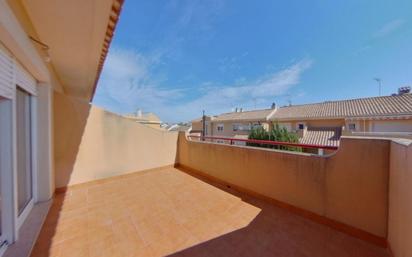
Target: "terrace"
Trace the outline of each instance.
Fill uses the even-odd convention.
[[[73,187],[64,193],[57,194],[32,253],[31,257],[46,256],[161,256],[324,256],[366,256],[375,257],[388,256],[385,249],[355,238],[294,214],[286,210],[251,196],[189,174],[182,170],[170,167],[132,174]]]
[[[123,0],[75,1],[51,1],[0,0],[0,255],[9,257],[44,256],[62,257],[88,256],[372,256],[412,257],[412,141],[405,139],[343,136],[338,148],[312,145],[297,147],[322,148],[329,151],[322,155],[245,146],[241,139],[219,139],[202,141],[182,133],[161,131],[90,105],[123,4]],[[228,141],[234,144],[214,143],[218,140]]]
[[[409,210],[400,210],[409,196],[400,195],[406,184],[400,184],[403,178],[407,180],[409,169],[405,156],[411,148],[408,141],[371,138],[343,138],[339,149],[332,154],[323,156],[270,149],[205,142],[190,138],[182,132],[176,133],[158,131],[94,107],[88,107],[85,124],[73,152],[66,147],[72,144],[63,138],[78,132],[58,134],[56,145],[66,150],[57,156],[56,194],[32,250],[31,256],[241,256],[391,256],[386,246],[389,239],[401,250],[409,232],[401,230],[399,225],[409,220],[405,215]],[[17,243],[6,256],[16,256],[19,247]],[[66,109],[66,122],[75,114]],[[112,132],[106,135],[103,131],[108,128]],[[62,96],[55,95],[61,104]],[[106,156],[97,162],[95,157]]]

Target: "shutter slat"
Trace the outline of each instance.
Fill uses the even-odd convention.
[[[17,70],[16,77],[16,84],[28,92],[33,95],[37,95],[36,88],[36,81],[23,67],[18,64],[16,64],[16,72]]]
[[[13,80],[14,79],[13,72],[13,58],[1,49],[0,50],[0,96],[11,99],[12,98],[13,98],[14,87]]]

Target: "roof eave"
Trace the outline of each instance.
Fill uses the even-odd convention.
[[[97,68],[97,72],[93,87],[91,96],[90,101],[92,101],[94,97],[98,82],[109,50],[114,34],[115,30],[117,26],[121,11],[123,6],[124,0],[114,0],[112,7],[111,16],[110,14],[109,20],[106,31],[106,35],[103,43],[98,67]]]

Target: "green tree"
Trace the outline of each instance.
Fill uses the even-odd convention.
[[[248,138],[248,139],[263,140],[269,140],[269,135],[267,131],[261,126],[255,126],[257,127],[253,127],[249,133]],[[255,143],[247,143],[248,146],[255,146],[266,147],[269,145],[263,145]]]
[[[281,127],[276,123],[272,129],[268,132],[261,126],[253,128],[251,130],[248,137],[249,139],[266,140],[283,142],[298,143],[298,137],[296,133],[290,132],[284,127]],[[253,146],[257,146],[269,148],[286,150],[295,151],[301,152],[303,150],[299,147],[290,146],[276,145],[265,145],[253,143],[249,143],[246,145]]]

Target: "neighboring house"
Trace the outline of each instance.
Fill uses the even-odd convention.
[[[330,101],[319,103],[290,106],[278,108],[274,114],[269,118],[272,124],[277,123],[281,126],[298,133],[302,143],[331,145],[334,146],[339,146],[339,139],[341,135],[401,136],[402,137],[412,137],[412,95],[408,93],[407,94],[377,97],[364,98],[336,101]]]
[[[227,137],[247,137],[247,136],[252,128],[257,126],[261,126],[268,130],[269,128],[269,123],[268,119],[275,111],[275,109],[262,109],[264,110],[241,111],[226,113],[213,117],[212,122],[211,131],[213,136]]]
[[[207,135],[225,137],[246,137],[253,126],[263,126],[266,130],[270,130],[276,123],[290,131],[298,134],[300,143],[309,144],[335,146],[339,146],[340,136],[345,135],[403,137],[412,138],[412,94],[407,92],[405,93],[389,96],[375,97],[317,103],[279,107],[277,108],[250,111],[225,113],[220,115],[207,117]],[[195,131],[201,133],[202,127],[202,119],[198,119],[191,122]]]
[[[141,124],[143,124],[153,128],[159,129],[163,129],[161,126],[162,122],[158,116],[153,113],[143,113],[141,112],[143,111],[139,110],[135,113],[134,113],[123,115],[123,117],[134,120],[135,121]]]
[[[202,118],[199,118],[192,121],[191,122],[192,125],[191,134],[196,134],[200,135],[202,133],[203,129],[203,123]],[[205,116],[205,135],[207,136],[211,136],[212,134],[212,121],[214,117],[210,116]]]
[[[257,126],[261,126],[267,130],[269,130],[270,125],[270,121],[268,119],[274,112],[277,109],[273,108],[274,109],[268,109],[248,111],[242,111],[242,109],[239,109],[234,112],[226,113],[215,116],[206,116],[206,132],[205,134],[209,136],[222,137],[246,138],[252,128]],[[201,134],[202,130],[202,117],[192,121],[192,127],[191,134]]]

